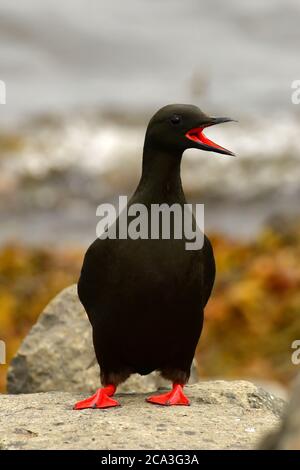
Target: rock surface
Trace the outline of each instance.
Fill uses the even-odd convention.
[[[50,302],[40,316],[38,321],[25,339],[10,366],[7,381],[7,388],[9,393],[30,393],[52,391],[85,392],[92,392],[99,387],[99,368],[96,362],[92,342],[91,327],[83,307],[78,299],[76,285],[72,285],[64,290]],[[153,373],[145,377],[133,375],[120,387],[120,391],[147,392],[168,384],[158,374]],[[196,367],[192,368],[191,383],[198,380]]]
[[[105,410],[91,410],[75,411],[71,409],[75,402],[85,397],[82,393],[52,392],[35,394],[7,395],[0,395],[0,448],[5,449],[247,449],[255,447],[264,434],[279,427],[279,416],[285,403],[249,382],[243,381],[210,381],[187,386],[186,391],[193,404],[189,407],[161,407],[144,402],[146,394],[118,394],[122,407]]]
[[[289,403],[286,409],[280,429],[276,432],[272,433],[263,440],[260,446],[261,449],[270,450],[300,450],[300,375],[298,375]]]

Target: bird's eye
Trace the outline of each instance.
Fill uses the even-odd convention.
[[[174,114],[171,118],[170,120],[172,124],[177,125],[181,123],[182,121],[182,117],[180,115]]]

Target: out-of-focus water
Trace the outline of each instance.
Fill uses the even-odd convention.
[[[1,222],[0,241],[12,238],[18,238],[37,243],[42,240],[64,243],[71,240],[75,243],[91,241],[95,237],[96,217],[96,208],[99,203],[113,201],[121,194],[131,194],[137,184],[140,175],[143,138],[148,118],[146,116],[142,125],[126,125],[108,121],[96,116],[84,115],[74,118],[59,119],[55,124],[35,124],[23,130],[21,147],[15,153],[11,151],[1,157],[0,190],[0,212]],[[300,216],[299,204],[300,156],[299,123],[296,117],[287,117],[283,120],[278,119],[271,126],[268,119],[252,122],[231,123],[207,130],[206,134],[222,145],[236,152],[237,158],[195,150],[186,151],[183,157],[182,172],[183,184],[188,200],[206,204],[206,228],[224,231],[230,235],[250,237],[256,234],[262,225],[272,216],[280,214]]]
[[[224,110],[233,114],[266,113],[284,109],[291,111],[291,81],[300,77],[299,51],[300,37],[300,4],[298,0],[254,0],[247,2],[236,0],[211,0],[207,2],[196,0],[112,0],[108,2],[104,0],[2,0],[0,6],[0,78],[7,82],[7,106],[0,108],[0,121],[4,123],[29,113],[63,111],[73,106],[114,105],[118,107],[155,107],[171,102],[195,102],[217,113]]]
[[[37,243],[45,241],[56,243],[87,243],[95,237],[96,207],[100,202],[113,200],[120,194],[131,194],[139,179],[143,138],[147,121],[158,107],[171,102],[192,102],[214,115],[224,113],[238,119],[239,123],[211,129],[206,133],[222,145],[237,152],[238,159],[193,151],[188,151],[183,160],[183,182],[189,200],[206,202],[206,227],[239,236],[253,236],[272,215],[281,214],[299,217],[300,140],[299,136],[300,106],[291,103],[291,82],[300,78],[299,48],[300,40],[300,4],[298,0],[256,0],[251,2],[212,0],[205,2],[194,0],[140,0],[117,1],[91,0],[40,1],[36,0],[2,0],[0,7],[0,80],[5,80],[7,91],[7,105],[0,105],[1,134],[12,128],[22,143],[13,151],[1,147],[0,170],[0,214],[1,220],[0,243],[12,238]]]

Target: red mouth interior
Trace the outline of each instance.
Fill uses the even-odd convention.
[[[221,150],[227,153],[231,154],[233,153],[212,141],[206,137],[203,133],[204,128],[209,126],[203,126],[205,127],[200,127],[194,128],[190,130],[186,133],[186,137],[195,142],[204,144],[212,148],[219,150]]]

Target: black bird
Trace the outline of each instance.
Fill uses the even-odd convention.
[[[164,405],[188,405],[189,401],[182,390],[189,378],[191,365],[203,325],[203,311],[211,293],[215,277],[215,263],[212,247],[206,236],[202,248],[197,250],[187,250],[185,235],[180,239],[174,238],[174,221],[170,239],[165,239],[160,235],[158,239],[149,238],[125,239],[97,238],[86,252],[78,285],[78,293],[93,328],[93,342],[101,373],[102,387],[91,397],[76,404],[74,409],[95,408],[105,408],[120,405],[112,397],[118,385],[124,381],[133,373],[145,375],[157,369],[164,378],[174,382],[171,392],[147,398],[149,402]],[[220,123],[231,121],[233,119],[209,117],[196,106],[177,104],[164,106],[150,120],[144,141],[142,175],[136,191],[128,203],[126,210],[136,203],[142,204],[149,210],[153,204],[179,204],[182,208],[186,202],[181,182],[180,167],[183,152],[190,147],[230,155],[234,154],[208,139],[203,133],[204,128]],[[115,223],[119,228],[119,219]]]

